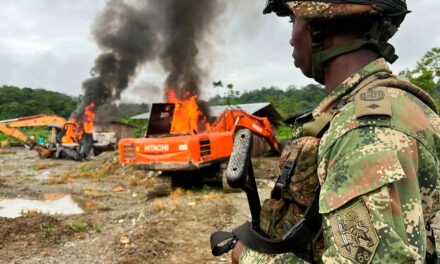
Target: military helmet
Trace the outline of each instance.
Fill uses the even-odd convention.
[[[390,63],[394,62],[397,58],[394,52],[394,47],[387,42],[395,33],[408,12],[405,0],[305,0],[301,1],[289,0],[267,0],[263,13],[265,14],[273,12],[280,16],[288,16],[292,13],[297,17],[309,22],[313,45],[313,78],[323,84],[324,72],[324,63],[335,57],[345,53],[353,51],[367,45],[374,48]],[[376,17],[377,22],[374,23],[371,28],[362,39],[353,40],[341,45],[336,46],[329,49],[323,50],[322,46],[323,36],[321,24],[336,20],[353,18],[355,17]]]
[[[319,20],[330,20],[344,17],[370,15],[389,14],[393,16],[404,15],[407,13],[407,8],[405,0],[304,0],[300,1],[290,0],[268,0],[262,13],[266,14],[274,11],[278,16],[287,16],[292,13],[296,16],[308,21]]]

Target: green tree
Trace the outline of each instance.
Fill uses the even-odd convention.
[[[236,94],[230,104],[239,104],[263,102],[271,102],[284,119],[295,114],[303,112],[306,110],[316,107],[321,100],[327,95],[327,92],[322,85],[310,84],[309,85],[299,88],[293,85],[289,86],[285,91],[277,87],[264,87],[250,91],[246,91],[241,94]],[[291,138],[291,128],[286,124],[281,124],[277,131],[279,138]],[[229,95],[227,93],[225,97],[221,97],[218,95],[210,99],[209,102],[212,105],[222,105],[227,104]]]
[[[235,103],[232,101],[235,97],[234,88],[233,90],[234,85],[230,83],[231,84],[227,84],[228,91],[227,96],[227,104],[230,105]],[[237,90],[236,92],[239,94]]]
[[[214,88],[217,88],[217,97],[219,94],[219,88],[224,86],[223,85],[223,84],[221,80],[217,81],[212,83],[212,84]]]
[[[440,47],[435,47],[430,50],[423,56],[421,60],[416,63],[416,67],[413,69],[407,69],[399,73],[409,78],[411,82],[420,87],[426,91],[432,96],[436,103],[439,108],[440,104]]]
[[[407,69],[399,73],[409,78],[413,83],[431,93],[437,90],[440,84],[440,47],[434,47],[423,56],[421,60],[416,63],[416,67],[413,70]]]
[[[33,89],[26,87],[22,89],[14,86],[5,86],[0,87],[0,120],[14,118],[22,116],[41,114],[55,114],[63,117],[68,118],[72,112],[76,109],[80,101],[78,98],[55,92],[49,91],[42,89]]]
[[[148,120],[140,119],[130,119],[129,117],[125,117],[121,119],[121,122],[134,126],[134,137],[137,138],[141,138],[145,136],[145,133],[147,129]]]

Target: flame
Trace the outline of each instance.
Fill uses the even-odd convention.
[[[77,133],[78,127],[76,123],[76,119],[74,118],[70,120],[64,125],[65,133],[62,139],[62,143],[75,143],[77,142],[79,137],[78,137]]]
[[[170,88],[167,91],[167,98],[168,102],[175,104],[173,119],[170,133],[172,134],[195,133],[199,133],[207,131],[210,129],[210,125],[205,115],[202,113],[197,104],[197,95],[192,95],[188,92],[185,93],[185,100],[178,99],[174,90]]]
[[[71,143],[77,143],[81,140],[84,133],[91,134],[93,131],[94,124],[95,114],[93,110],[95,106],[93,102],[87,106],[81,118],[82,122],[74,118],[71,119],[64,125],[65,133],[62,139],[62,143],[66,144]]]
[[[90,134],[93,132],[94,122],[95,116],[96,116],[93,110],[95,106],[93,102],[91,104],[87,106],[84,113],[85,121],[83,122],[84,132]]]

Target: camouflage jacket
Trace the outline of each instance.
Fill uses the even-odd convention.
[[[411,92],[400,89],[375,85],[376,80],[366,88],[359,91],[345,101],[343,96],[352,93],[362,80],[379,72],[390,73],[385,62],[380,59],[373,62],[363,69],[346,80],[333,92],[320,105],[314,114],[318,115],[323,108],[337,101],[346,103],[335,114],[327,131],[321,141],[318,158],[319,163],[318,174],[322,188],[319,208],[325,219],[323,226],[326,249],[322,257],[323,262],[345,263],[349,260],[358,263],[423,263],[426,251],[426,235],[425,226],[438,210],[438,187],[440,144],[440,120],[437,114]]]
[[[323,231],[325,247],[322,257],[323,263],[423,263],[426,250],[426,236],[425,225],[439,209],[438,181],[440,148],[440,120],[436,112],[419,99],[427,96],[413,88],[411,92],[393,86],[398,78],[392,75],[384,59],[378,59],[348,78],[325,98],[312,114],[315,120],[331,111],[332,119],[329,128],[321,139],[318,156],[318,173],[321,189],[319,209],[323,217]],[[299,263],[304,262],[291,254],[284,254],[276,256],[265,256],[245,248],[240,260],[244,263],[252,263],[258,259],[268,263]],[[305,124],[300,124],[295,131],[294,137],[308,135],[302,129]]]

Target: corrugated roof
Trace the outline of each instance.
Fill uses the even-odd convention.
[[[134,116],[130,117],[130,119],[149,119],[150,117],[150,112],[145,113]]]
[[[216,117],[218,116],[224,111],[228,109],[238,108],[243,110],[247,112],[248,113],[253,114],[264,108],[269,105],[271,104],[267,102],[263,102],[265,103],[259,103],[243,104],[233,105],[235,106],[224,105],[212,106],[210,107],[211,115]]]
[[[228,109],[234,109],[238,108],[243,110],[251,114],[262,117],[263,116],[268,117],[271,121],[276,123],[282,120],[282,117],[270,102],[263,102],[259,103],[240,104],[231,106],[232,105],[224,105],[210,106],[211,117],[217,117],[224,111]],[[131,119],[149,119],[150,115],[150,111],[146,113],[142,114],[131,117]]]

